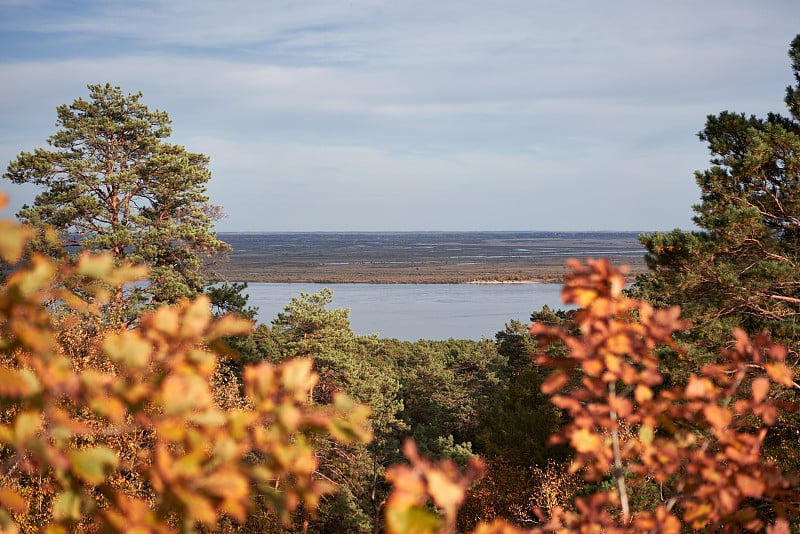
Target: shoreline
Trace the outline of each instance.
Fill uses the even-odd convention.
[[[550,283],[545,280],[473,280],[471,281],[464,282],[464,284],[531,284]]]
[[[351,284],[388,285],[525,285],[548,284],[563,284],[565,277],[560,275],[545,276],[523,280],[512,280],[490,279],[485,280],[443,279],[432,279],[428,278],[414,279],[387,279],[383,278],[355,279],[348,277],[339,279],[325,278],[310,278],[262,277],[258,276],[250,277],[222,276],[222,280],[232,283],[306,284],[316,284],[320,285],[329,284],[346,285]],[[624,276],[627,284],[633,283],[638,272],[634,272]]]

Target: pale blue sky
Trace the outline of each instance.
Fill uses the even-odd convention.
[[[699,198],[692,171],[707,167],[708,152],[696,137],[707,115],[726,109],[762,115],[769,111],[784,112],[783,95],[792,78],[786,53],[791,40],[800,30],[800,2],[733,0],[679,1],[433,1],[105,0],[99,1],[0,0],[0,161],[3,167],[20,151],[42,146],[55,129],[55,106],[87,95],[86,84],[111,82],[127,92],[143,91],[145,104],[168,112],[173,120],[173,141],[210,156],[213,175],[208,192],[229,216],[216,225],[219,231],[383,230],[647,230],[691,227],[691,205]],[[30,191],[3,181],[0,186],[11,195],[14,207],[30,199]]]

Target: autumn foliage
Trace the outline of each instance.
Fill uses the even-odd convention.
[[[76,530],[118,532],[189,532],[201,527],[214,528],[224,515],[243,522],[256,500],[271,509],[278,521],[302,505],[311,514],[322,495],[334,488],[313,475],[317,466],[312,436],[318,432],[342,443],[369,439],[368,409],[336,394],[331,405],[315,405],[307,402],[318,378],[309,359],[297,359],[275,366],[265,363],[245,369],[241,408],[221,409],[214,400],[211,382],[220,356],[229,351],[221,339],[250,331],[251,322],[231,316],[213,319],[208,298],[202,297],[150,312],[132,329],[108,325],[87,351],[97,350],[97,365],[76,365],[64,350],[62,333],[107,311],[120,287],[147,274],[142,267],[116,265],[110,256],[84,253],[74,261],[59,261],[37,253],[25,257],[26,242],[34,237],[32,229],[7,221],[0,223],[0,257],[11,273],[0,288],[0,466],[0,531],[11,533],[35,527],[51,534]]]
[[[623,296],[624,276],[603,259],[582,264],[573,261],[562,294],[565,302],[581,306],[574,320],[580,334],[574,336],[568,328],[533,324],[530,330],[543,348],[557,342],[566,346],[566,356],[539,356],[539,363],[554,369],[541,388],[570,418],[557,440],[567,441],[575,453],[569,470],[581,474],[589,482],[613,481],[613,488],[575,499],[572,507],[555,507],[532,532],[681,532],[685,528],[727,532],[750,531],[789,532],[788,517],[797,512],[798,495],[795,484],[772,462],[764,457],[762,450],[769,427],[779,421],[783,410],[796,410],[795,405],[777,400],[781,390],[797,387],[786,361],[786,350],[763,335],[751,340],[738,330],[717,363],[707,364],[684,384],[668,385],[659,369],[658,349],[669,348],[673,357],[680,357],[682,350],[673,340],[673,334],[687,327],[677,307],[656,310],[649,304]],[[455,489],[448,491],[451,502],[441,503],[443,477],[465,492],[471,477],[451,475],[449,465],[435,467],[421,462],[412,448],[407,453],[414,468],[398,481],[401,471],[392,472],[396,487],[389,504],[413,502],[408,491],[417,490],[416,502],[423,502],[429,494],[448,518],[452,506],[460,503],[464,495]],[[656,504],[636,510],[631,501],[631,487],[655,484],[661,496]],[[477,526],[477,533],[510,533],[523,531],[501,520]],[[419,520],[409,532],[439,532],[439,527]]]

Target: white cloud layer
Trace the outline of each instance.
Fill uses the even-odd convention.
[[[521,0],[486,3],[463,2],[193,1],[184,0],[92,1],[67,9],[57,1],[18,2],[0,0],[0,160],[9,161],[21,150],[41,146],[54,131],[55,106],[86,95],[85,84],[111,82],[130,92],[142,90],[146,104],[169,112],[174,122],[174,141],[212,157],[211,194],[229,215],[217,226],[222,231],[297,230],[665,229],[690,226],[691,205],[698,198],[691,171],[706,166],[707,154],[695,137],[707,114],[726,109],[757,114],[783,110],[783,90],[792,80],[786,51],[800,19],[800,4],[791,1],[619,2]],[[3,185],[19,202],[30,199],[30,192]]]

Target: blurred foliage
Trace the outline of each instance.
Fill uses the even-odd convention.
[[[219,355],[230,351],[221,339],[251,331],[251,322],[229,315],[213,318],[209,299],[203,296],[145,314],[134,329],[104,325],[102,318],[118,288],[147,274],[143,267],[117,263],[110,255],[83,252],[74,259],[57,260],[35,252],[25,257],[26,242],[36,235],[30,228],[3,220],[0,257],[11,269],[0,291],[0,475],[0,529],[5,532],[42,530],[51,534],[73,531],[144,532],[190,532],[218,526],[223,516],[243,523],[258,501],[277,521],[288,521],[291,513],[302,506],[310,515],[333,485],[315,476],[317,461],[312,435],[340,443],[369,440],[368,409],[337,392],[330,397],[331,404],[309,404],[307,400],[319,381],[309,359],[295,359],[276,366],[265,362],[243,370],[243,395],[228,394],[235,407],[222,408],[212,392]]]
[[[656,309],[644,302],[622,296],[624,278],[606,260],[590,261],[585,265],[573,262],[563,290],[564,301],[581,307],[573,319],[580,332],[575,336],[571,328],[535,323],[530,329],[542,347],[559,340],[568,350],[563,356],[540,355],[539,363],[554,368],[541,387],[571,419],[558,436],[575,451],[569,470],[590,482],[611,481],[609,486],[584,497],[574,497],[574,505],[566,508],[561,501],[577,493],[574,481],[560,494],[551,484],[561,478],[552,472],[543,476],[551,479],[536,496],[541,524],[526,532],[661,532],[678,534],[686,529],[729,532],[763,530],[775,533],[789,533],[789,520],[798,513],[797,477],[788,477],[762,451],[767,428],[775,424],[786,410],[796,410],[799,406],[776,399],[774,392],[795,387],[785,348],[762,336],[752,339],[740,330],[734,332],[734,341],[718,363],[705,365],[684,384],[664,388],[655,347],[666,344],[678,350],[671,336],[687,326],[677,307]],[[387,532],[456,533],[455,513],[482,464],[475,464],[462,475],[450,461],[432,465],[421,458],[410,444],[404,451],[411,465],[389,471],[394,488],[386,510]],[[502,518],[476,525],[475,533],[519,533],[524,531]],[[658,499],[631,499],[631,490],[654,480],[661,488]],[[442,517],[426,506],[432,501]],[[569,376],[581,376],[576,388]]]

